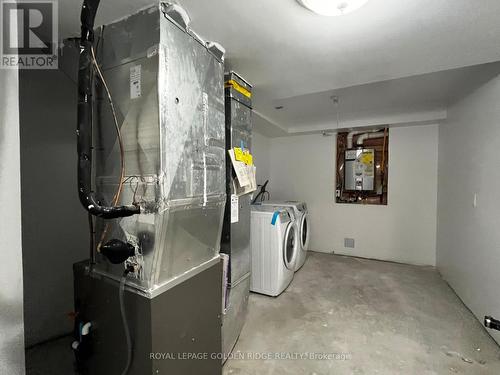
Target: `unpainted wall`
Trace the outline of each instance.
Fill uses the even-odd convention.
[[[436,243],[437,181],[438,124],[425,126],[397,127],[390,129],[388,183],[388,206],[354,205],[335,203],[335,169],[336,141],[335,136],[325,137],[320,134],[274,138],[269,138],[270,191],[272,199],[299,200],[307,202],[310,213],[311,234],[310,249],[316,251],[342,254],[422,265],[435,265]],[[344,248],[344,238],[354,238],[355,248]]]
[[[23,290],[22,250],[21,233],[21,206],[19,138],[18,70],[10,70],[0,69],[0,206],[2,210],[2,221],[0,225],[0,246],[2,254],[2,270],[0,274],[0,374],[19,375],[24,374],[25,369],[24,358]]]
[[[498,289],[500,282],[500,199],[497,192],[500,184],[500,161],[498,149],[500,142],[500,76],[493,79],[449,108],[447,122],[440,126],[439,141],[438,227],[437,246],[437,265],[443,276],[481,322],[486,314],[500,319],[500,300]],[[500,343],[500,332],[490,331],[491,335]]]

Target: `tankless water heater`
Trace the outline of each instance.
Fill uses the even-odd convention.
[[[344,162],[345,173],[344,190],[349,191],[374,191],[375,175],[375,149],[364,149],[360,148],[358,149],[345,150],[345,164]]]

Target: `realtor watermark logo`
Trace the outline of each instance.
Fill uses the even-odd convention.
[[[36,0],[0,0],[0,16],[1,24],[0,47],[0,68],[39,69],[58,69],[57,57],[58,29],[58,15],[57,0],[46,0],[42,1]]]

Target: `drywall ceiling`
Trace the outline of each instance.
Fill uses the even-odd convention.
[[[276,129],[288,132],[291,127],[296,127],[291,118],[276,114],[271,103],[281,100],[353,86],[440,71],[500,60],[500,49],[498,49],[500,1],[496,0],[372,0],[359,11],[340,17],[321,17],[304,9],[294,0],[179,0],[191,16],[193,29],[207,39],[221,42],[227,50],[227,64],[239,72],[255,85],[255,107],[260,121],[266,124],[275,124]],[[102,0],[96,23],[107,23],[152,3],[151,0]],[[59,2],[61,36],[78,35],[81,0],[65,0]]]
[[[276,100],[265,104],[264,112],[274,112],[273,118],[278,124],[287,123],[286,130],[290,133],[300,133],[305,132],[387,124],[406,124],[426,122],[438,122],[445,119],[448,106],[458,99],[466,95],[500,73],[500,63],[497,62],[403,78],[367,84]],[[334,102],[332,97],[337,97],[338,104]]]

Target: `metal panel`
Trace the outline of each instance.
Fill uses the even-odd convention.
[[[227,309],[225,315],[223,316],[222,337],[222,348],[225,358],[230,354],[238,339],[246,319],[248,309],[248,305],[250,282],[250,274],[246,274],[236,285],[232,286],[229,291],[229,299]]]
[[[208,359],[196,360],[154,360],[152,374],[201,375],[222,374],[222,365],[220,353],[222,343],[221,338],[221,309],[222,291],[220,286],[222,277],[221,262],[219,263],[167,292],[152,300],[152,344],[153,352],[168,353],[189,353],[206,355]]]
[[[238,338],[245,321],[247,308],[250,284],[251,257],[250,240],[250,195],[239,196],[238,222],[231,224],[231,195],[235,193],[233,184],[234,174],[230,159],[226,154],[226,188],[227,198],[221,247],[221,251],[229,255],[229,263],[227,301],[227,308],[224,315],[222,331],[223,335],[223,351],[227,356],[234,346]],[[231,72],[225,75],[226,85],[225,93],[226,99],[225,105],[226,113],[226,149],[237,147],[245,148],[251,151],[252,121],[251,99],[240,92],[251,92],[251,86],[235,73]],[[236,90],[239,85],[240,91]]]
[[[74,264],[75,306],[75,310],[82,322],[92,322],[91,339],[92,354],[84,363],[79,363],[81,374],[96,375],[121,374],[127,359],[127,350],[126,339],[120,313],[119,294],[119,282],[103,276],[89,273],[88,262]],[[152,366],[148,353],[152,352],[151,339],[152,332],[151,327],[151,305],[149,299],[126,289],[124,298],[128,323],[133,341],[133,359],[129,374],[151,374]]]
[[[236,282],[250,271],[250,196],[246,195],[239,198],[239,222],[231,224],[230,232],[230,283]],[[229,114],[230,118],[229,129],[226,129],[226,135],[230,137],[230,148],[235,147],[243,147],[251,150],[251,110],[247,107],[235,100],[230,100],[230,110]],[[230,188],[230,194],[234,194],[234,189],[231,175],[229,190]]]
[[[125,294],[125,305],[133,343],[133,358],[128,375],[167,374],[188,375],[192,374],[207,375],[222,373],[220,357],[221,339],[221,264],[219,262],[194,276],[153,298],[148,298],[128,289]],[[127,352],[124,330],[120,316],[119,295],[119,285],[117,281],[89,271],[88,262],[74,265],[75,283],[75,304],[80,318],[93,324],[91,336],[93,350],[82,374],[95,375],[121,374],[126,362]],[[207,352],[207,359],[183,359],[179,357],[159,359],[151,359],[151,354],[160,354],[186,355]]]
[[[238,74],[232,71],[225,75],[225,82],[226,94],[233,99],[234,99],[252,109],[252,86],[244,79]]]
[[[229,283],[236,283],[249,272],[251,267],[250,260],[250,197],[246,195],[239,198],[239,219],[237,223],[231,223],[230,218],[230,196],[234,193],[233,180],[233,171],[229,160],[227,160],[227,185],[226,187],[228,199],[226,203],[226,213],[224,223],[223,237],[224,239],[221,247],[221,251],[230,255],[230,266]],[[233,98],[228,94],[234,90],[226,88],[226,144],[228,149],[235,147],[242,147],[251,150],[251,136],[252,128],[251,109]]]
[[[136,244],[139,250],[133,260],[140,269],[133,284],[151,294],[163,284],[218,256],[226,193],[225,188],[225,148],[223,66],[200,39],[192,33],[182,29],[166,17],[157,5],[105,27],[102,32],[97,32],[98,59],[101,64],[116,107],[125,150],[125,184],[120,202],[129,203],[135,201],[141,205],[143,214],[111,221],[106,238],[118,238]],[[100,101],[96,111],[95,142],[96,190],[101,193],[103,202],[111,202],[117,189],[120,173],[120,152],[109,104],[101,86],[98,90]],[[111,265],[98,254],[98,268],[113,275],[121,275],[124,267]],[[98,220],[97,231],[97,243],[101,239],[107,224]]]
[[[251,267],[250,252],[250,196],[243,196],[239,198],[239,223],[232,223],[230,230],[231,242],[230,265],[230,270],[229,281],[230,285],[236,283],[243,277],[250,272]]]

